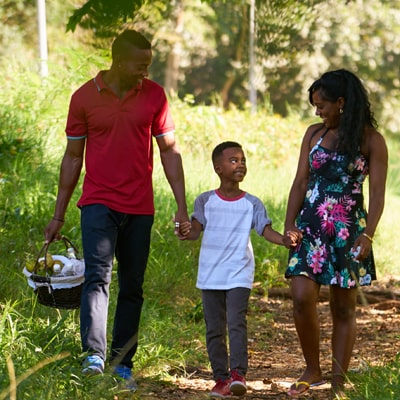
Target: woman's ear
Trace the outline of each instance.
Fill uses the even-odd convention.
[[[339,109],[344,109],[345,103],[345,101],[344,97],[340,97],[337,99],[337,103],[339,107]]]

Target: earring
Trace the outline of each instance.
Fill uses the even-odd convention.
[[[339,111],[340,114],[343,114],[344,111],[343,108],[340,108]]]

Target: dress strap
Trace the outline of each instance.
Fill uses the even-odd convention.
[[[322,135],[321,134],[321,138],[322,138],[326,135],[329,130],[329,128],[326,128],[326,129]]]
[[[312,132],[311,138],[313,138],[317,132],[318,133],[322,128],[323,130],[324,125],[319,126],[313,133]],[[328,129],[326,129],[326,130],[323,134],[323,136],[327,133]]]
[[[316,129],[312,134],[310,140],[322,129],[325,127],[322,125]],[[319,143],[320,143],[321,139],[325,136],[329,129],[327,127],[325,131],[323,134],[322,134],[318,142]]]
[[[312,151],[321,144],[322,141],[324,137],[327,133],[329,129],[330,128],[326,128],[326,129],[315,144],[311,150]],[[313,132],[312,137],[319,131],[324,127],[322,125],[321,127],[317,129],[317,130]]]

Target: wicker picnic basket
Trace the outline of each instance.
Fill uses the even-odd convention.
[[[60,238],[64,242],[66,249],[72,248],[77,258],[68,260],[69,266],[69,273],[65,274],[61,273],[57,275],[52,275],[50,267],[47,264],[47,259],[49,248],[52,242],[44,244],[39,252],[32,273],[24,266],[23,273],[27,278],[28,284],[34,291],[37,296],[38,302],[43,305],[55,308],[64,309],[76,309],[80,307],[82,287],[84,280],[84,261],[80,256],[78,250],[67,237],[63,236]],[[63,255],[55,255],[51,257],[60,260],[64,260],[67,258]],[[39,275],[40,262],[44,263],[44,273]]]

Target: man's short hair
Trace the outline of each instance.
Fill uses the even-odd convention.
[[[124,57],[132,47],[143,50],[151,50],[151,43],[140,33],[134,30],[126,30],[118,36],[114,41],[111,48],[113,60],[120,58],[124,58]]]

